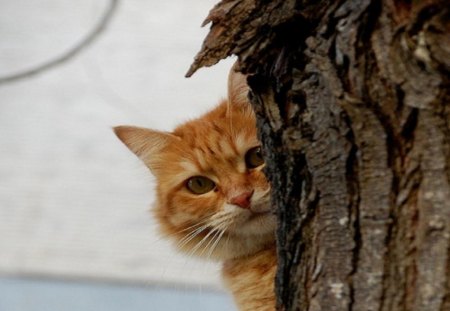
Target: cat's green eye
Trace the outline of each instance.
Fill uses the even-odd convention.
[[[186,183],[186,185],[187,189],[193,193],[198,195],[206,193],[214,189],[215,187],[215,183],[210,179],[206,177],[202,176],[196,176],[189,178]]]
[[[257,146],[259,147],[255,147],[248,150],[245,156],[245,161],[247,168],[253,169],[264,164],[264,158],[263,160],[262,154],[261,147]]]

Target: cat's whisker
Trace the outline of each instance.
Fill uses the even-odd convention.
[[[222,214],[221,214],[219,219],[216,219],[218,223],[216,226],[217,230],[218,233],[214,235],[210,242],[209,241],[207,245],[205,247],[206,250],[210,244],[211,244],[211,246],[208,253],[207,258],[210,258],[212,254],[219,244],[223,236],[232,223],[233,223],[234,217],[233,215],[227,212]],[[227,241],[229,240],[229,236],[228,234]],[[212,244],[210,243],[214,241]]]
[[[216,218],[214,219],[215,225],[219,225],[223,223],[228,223],[232,222],[235,218],[236,216],[234,214],[227,212],[220,215],[221,216],[220,218]]]
[[[227,227],[226,225],[220,232],[216,240],[211,247],[208,253],[207,258],[209,259],[219,243],[223,236],[226,231]]]
[[[178,231],[174,232],[173,234],[178,234],[187,231],[196,227],[199,227],[203,225],[209,221],[212,216],[210,215],[207,216],[201,219],[194,224],[188,227]]]
[[[220,219],[215,219],[208,224],[212,227],[216,227],[219,226],[225,222],[229,221],[228,220],[228,218],[224,217]]]
[[[212,217],[207,217],[201,222],[181,231],[185,231],[189,229],[194,229],[190,232],[177,243],[177,247],[181,248],[187,244],[191,241],[203,231],[209,227],[215,228],[219,228],[222,223],[227,220],[228,213],[217,214]],[[196,246],[197,248],[191,253],[195,253],[198,249],[210,235],[216,231],[216,229],[214,229],[206,235]],[[208,244],[210,243],[209,240]]]
[[[200,254],[203,255],[206,250],[210,247],[210,245],[214,244],[215,239],[221,234],[222,230],[220,228],[216,228],[214,235],[210,238],[208,242],[204,247]]]
[[[194,248],[190,251],[189,255],[191,256],[195,254],[201,246],[209,237],[210,236],[217,231],[217,228],[214,228],[197,243]]]
[[[183,237],[181,239],[177,244],[183,243],[184,240],[188,238],[193,234],[197,232],[198,230],[199,229],[204,228],[201,230],[203,230],[208,227],[208,221],[210,220],[211,216],[209,215],[201,219],[196,223],[188,227],[178,231],[172,233],[169,235],[177,237],[178,234],[188,231],[190,231]]]
[[[213,241],[217,234],[220,234],[221,231],[225,231],[228,226],[224,226],[224,224],[226,224],[228,219],[224,217],[226,215],[221,215],[223,216],[217,219],[216,220],[215,218],[213,222],[209,223],[209,227],[212,227],[213,229],[197,243],[190,253],[190,255],[194,255],[209,237],[210,239],[201,254],[203,254],[204,251],[212,241]],[[210,238],[211,234],[213,236]]]
[[[173,233],[174,235],[190,230],[192,230],[186,234],[181,240],[183,240],[187,238],[193,234],[199,231],[201,231],[209,227],[210,225],[211,216],[206,216],[208,217],[205,217],[195,224],[177,232]]]
[[[212,222],[216,222],[219,223],[224,221],[228,221],[229,219],[234,217],[233,214],[227,211],[221,211],[214,215],[211,219]]]
[[[181,248],[187,244],[198,235],[203,231],[209,227],[209,224],[205,224],[207,225],[204,225],[199,228],[195,229],[180,240],[177,244],[178,247]]]
[[[227,237],[225,244],[225,247],[227,251],[229,250],[229,246],[230,234],[228,234]]]

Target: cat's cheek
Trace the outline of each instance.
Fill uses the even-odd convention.
[[[170,203],[168,211],[170,220],[174,225],[178,225],[188,223],[195,223],[204,220],[207,216],[215,214],[218,210],[219,201],[217,197],[214,193],[210,193],[203,195],[197,196],[190,194],[174,194],[170,201]]]
[[[191,215],[187,215],[184,213],[175,213],[171,215],[170,216],[168,219],[172,226],[177,227],[181,227],[185,224],[190,222],[192,218],[192,216]]]
[[[270,184],[262,170],[262,168],[260,167],[250,172],[249,177],[248,177],[252,185],[253,185],[255,189],[259,189],[263,192],[269,191],[270,189]]]

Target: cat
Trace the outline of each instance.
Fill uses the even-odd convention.
[[[179,249],[190,254],[222,261],[222,276],[225,284],[231,292],[240,311],[275,311],[274,281],[276,268],[275,236],[276,220],[270,204],[270,185],[263,172],[264,162],[257,137],[255,116],[247,97],[249,90],[245,76],[235,71],[234,65],[228,76],[228,98],[219,103],[217,107],[204,115],[179,126],[172,133],[130,126],[117,126],[114,130],[119,139],[144,162],[156,178],[156,201],[154,212],[162,233],[176,242]]]

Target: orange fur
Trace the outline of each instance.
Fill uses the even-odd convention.
[[[223,101],[213,110],[197,119],[185,123],[170,133],[128,126],[115,127],[115,133],[149,168],[157,179],[155,214],[162,232],[177,243],[177,247],[184,252],[223,261],[223,275],[225,282],[232,292],[240,310],[275,310],[273,287],[276,264],[274,243],[275,217],[271,211],[269,194],[270,186],[262,171],[263,165],[253,168],[246,164],[246,152],[260,144],[257,138],[254,113],[249,104],[246,95],[248,91],[245,77],[231,69],[229,79],[229,90],[228,99]],[[215,189],[202,194],[196,194],[189,190],[187,180],[194,176],[205,176],[215,184]],[[237,206],[238,198],[249,195],[249,206]]]
[[[276,258],[275,245],[270,245],[269,247],[249,256],[226,261],[223,267],[222,274],[226,284],[233,294],[237,303],[240,307],[240,311],[271,311],[275,310],[274,280],[276,271]]]

